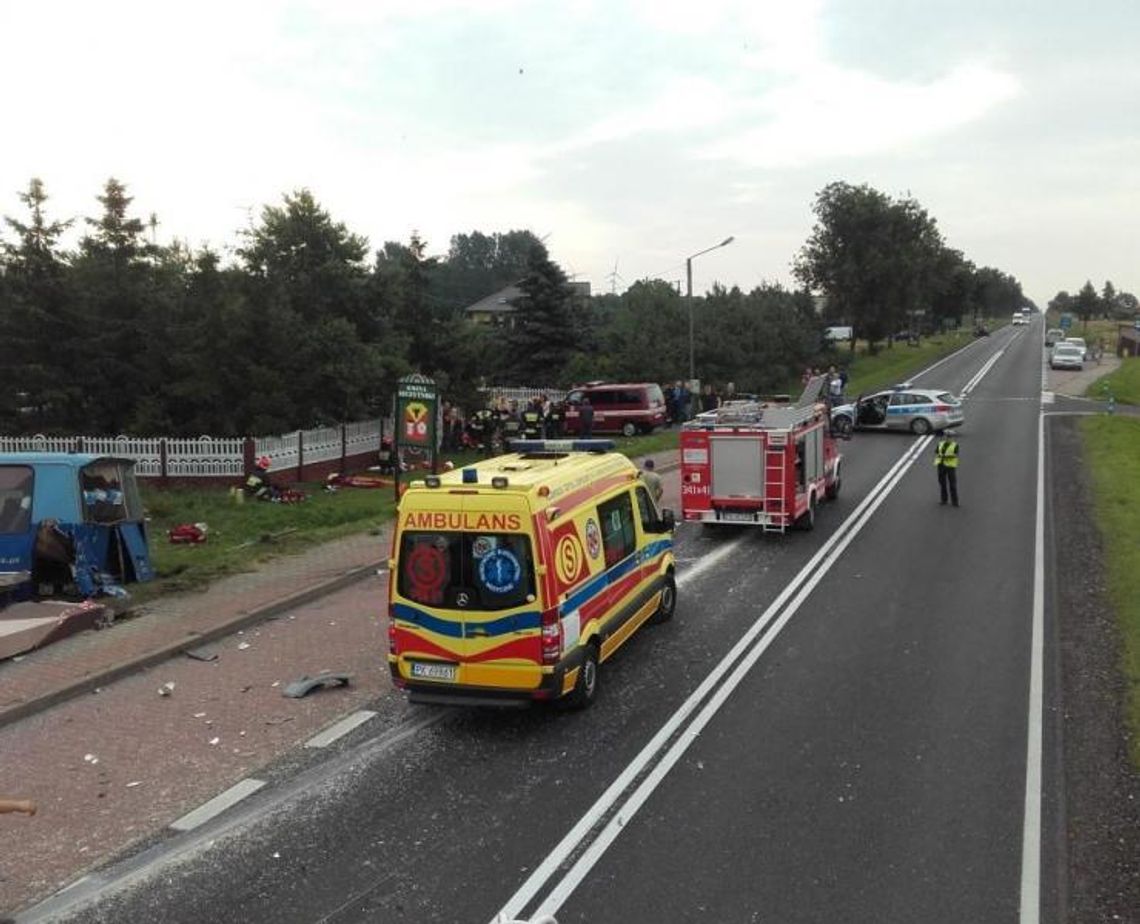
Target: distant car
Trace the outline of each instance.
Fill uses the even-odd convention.
[[[1029,325],[1029,318],[1021,313],[1017,312],[1012,315],[1012,325]]]
[[[1068,369],[1083,370],[1084,352],[1079,346],[1063,342],[1056,345],[1051,355],[1050,362],[1051,369]]]
[[[920,435],[961,426],[965,420],[960,399],[946,390],[938,389],[915,388],[907,382],[891,389],[860,397],[855,403],[837,406],[832,412],[832,426],[836,433],[845,437],[855,429],[876,430],[905,430]]]
[[[1054,346],[1057,343],[1065,339],[1064,331],[1060,329],[1050,329],[1046,331],[1045,338],[1045,347],[1050,348]]]
[[[1080,348],[1083,360],[1091,358],[1088,347],[1085,340],[1083,338],[1075,337],[1069,337],[1062,341],[1063,344],[1071,344]]]

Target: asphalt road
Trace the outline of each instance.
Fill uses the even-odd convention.
[[[678,534],[681,583],[676,620],[641,632],[603,669],[601,698],[588,712],[406,709],[399,725],[357,730],[326,758],[286,762],[290,773],[196,834],[165,838],[72,892],[78,921],[482,922],[552,912],[559,921],[989,922],[1050,920],[1060,873],[1052,838],[1049,760],[1044,766],[1045,818],[1036,816],[1036,761],[1027,762],[1034,621],[1039,405],[1042,354],[1038,321],[974,343],[916,381],[971,393],[961,442],[960,509],[938,506],[932,442],[907,435],[859,434],[846,446],[842,495],[822,508],[813,534],[706,533],[686,526]],[[64,901],[20,920],[62,919]]]

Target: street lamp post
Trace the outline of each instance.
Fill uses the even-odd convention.
[[[730,236],[718,244],[694,254],[686,259],[687,298],[689,315],[689,376],[690,382],[695,379],[695,361],[694,318],[692,283],[692,260],[704,254],[731,244],[734,240],[734,236]]]

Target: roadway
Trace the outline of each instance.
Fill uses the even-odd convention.
[[[939,507],[930,438],[862,433],[846,444],[842,495],[820,509],[815,532],[768,536],[745,530],[714,534],[683,526],[678,534],[680,589],[676,619],[640,633],[602,671],[600,700],[586,712],[404,709],[345,738],[331,758],[285,759],[271,786],[194,835],[160,839],[75,891],[74,920],[479,922],[551,912],[561,921],[953,922],[1050,920],[1061,871],[1050,844],[1055,820],[1038,816],[1037,706],[1030,699],[1036,616],[1044,615],[1037,547],[1041,332],[1039,320],[976,342],[915,381],[969,394],[960,473],[961,508]],[[62,919],[65,902],[31,911],[19,920]],[[1042,748],[1054,750],[1047,724]]]

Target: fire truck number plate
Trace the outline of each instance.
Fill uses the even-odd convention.
[[[722,511],[722,520],[729,522],[755,522],[755,515],[749,512],[737,511]]]

